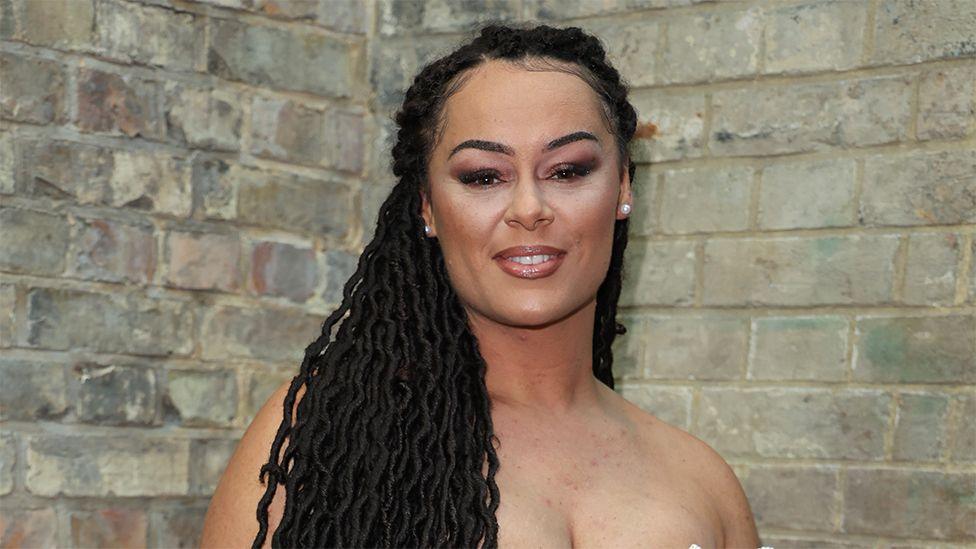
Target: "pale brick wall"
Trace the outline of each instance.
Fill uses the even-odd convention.
[[[615,347],[620,391],[640,405],[704,439],[734,465],[750,498],[765,543],[783,547],[906,547],[976,543],[976,48],[976,4],[968,0],[735,1],[655,0],[490,0],[486,2],[378,0],[0,0],[0,277],[0,546],[21,538],[27,546],[192,546],[207,500],[236,441],[271,389],[294,372],[304,348],[336,302],[390,185],[391,114],[420,64],[450,50],[471,28],[488,19],[578,24],[600,35],[632,89],[641,124],[632,152],[640,163],[621,319],[632,329]]]

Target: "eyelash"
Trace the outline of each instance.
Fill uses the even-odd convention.
[[[464,185],[486,188],[495,184],[482,184],[476,183],[486,177],[496,177],[500,174],[496,170],[488,169],[484,169],[462,174],[458,178]],[[568,164],[560,166],[553,173],[558,173],[567,172],[572,175],[564,180],[585,176],[589,174],[591,170],[589,167],[575,164]]]

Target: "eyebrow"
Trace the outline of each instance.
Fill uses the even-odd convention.
[[[483,150],[491,152],[499,152],[511,156],[515,154],[512,148],[506,145],[500,143],[484,140],[473,139],[465,141],[454,147],[448,157],[449,158],[461,150],[467,148],[471,148]],[[580,140],[590,140],[594,141],[599,145],[599,139],[594,135],[587,131],[577,131],[555,139],[549,142],[544,148],[544,152],[550,151],[566,144]]]

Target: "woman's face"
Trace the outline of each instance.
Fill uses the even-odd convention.
[[[600,101],[593,89],[577,76],[559,71],[530,71],[493,59],[473,69],[468,80],[446,101],[443,134],[433,150],[429,168],[430,197],[423,197],[423,218],[440,242],[451,282],[467,311],[509,326],[527,327],[544,325],[565,318],[593,301],[609,267],[615,220],[625,218],[617,206],[631,202],[628,170],[620,168],[616,144],[602,117]],[[524,258],[505,259],[515,254]]]

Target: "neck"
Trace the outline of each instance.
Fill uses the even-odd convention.
[[[592,373],[592,342],[596,303],[594,300],[569,316],[544,327],[514,327],[498,323],[469,310],[470,324],[487,365],[485,380],[493,406],[506,406],[549,414],[562,414],[588,410],[599,404],[599,382]]]

